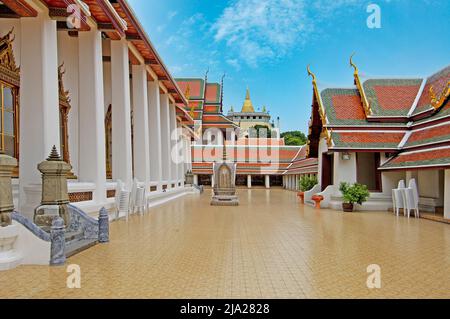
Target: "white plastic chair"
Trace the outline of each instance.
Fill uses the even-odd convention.
[[[147,207],[147,201],[145,187],[138,186],[140,185],[139,181],[135,178],[133,182],[132,190],[130,196],[130,214],[134,214],[136,210],[137,209],[139,213],[144,213]]]
[[[140,214],[144,214],[147,207],[146,192],[144,187],[138,187],[136,192],[135,203],[135,208]]]
[[[117,180],[116,191],[115,195],[116,215],[116,219],[120,218],[121,212],[125,214],[127,220],[128,220],[129,208],[129,204],[130,192],[124,189],[124,185],[122,181],[121,180]]]
[[[415,179],[411,179],[409,183],[408,188],[403,189],[404,195],[404,199],[405,213],[408,217],[409,218],[411,214],[411,210],[413,210],[416,218],[420,218],[419,205],[419,195],[416,182]]]
[[[398,217],[400,209],[403,209],[404,213],[405,214],[406,214],[405,209],[403,191],[404,188],[405,190],[405,184],[404,180],[400,180],[398,184],[398,188],[392,190],[393,208],[394,212]]]

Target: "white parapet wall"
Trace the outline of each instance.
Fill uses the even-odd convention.
[[[20,265],[49,265],[50,260],[51,244],[49,240],[45,240],[38,237],[20,223],[13,221],[12,225],[0,228],[0,271],[10,270]]]

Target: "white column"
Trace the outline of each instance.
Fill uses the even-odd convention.
[[[193,181],[194,185],[197,185],[198,187],[198,175],[193,175]]]
[[[150,151],[149,118],[147,88],[147,74],[145,65],[134,65],[132,68],[133,102],[134,126],[133,125],[134,135],[134,141],[133,145],[134,149],[134,175],[140,182],[144,182],[147,190],[149,190],[150,176]]]
[[[268,190],[270,187],[270,175],[265,175],[265,186]]]
[[[126,40],[123,39],[118,41],[111,41],[111,62],[112,106],[112,141],[113,145],[112,150],[112,166],[113,180],[121,179],[127,186],[130,190],[132,179],[132,163],[131,120],[129,66],[128,48]]]
[[[169,99],[167,94],[163,94],[160,96],[161,116],[161,133],[162,155],[162,177],[163,183],[167,184],[169,188],[171,176],[171,155],[170,153],[171,149],[170,144],[171,146],[170,139],[170,127],[169,104]]]
[[[151,163],[150,166],[150,178],[152,182],[158,182],[158,190],[161,191],[162,184],[162,145],[161,134],[162,130],[161,121],[161,112],[160,97],[159,86],[158,81],[152,81],[148,83],[148,105],[149,109],[148,118],[150,139],[149,141],[150,159]]]
[[[170,175],[170,179],[171,183],[175,184],[176,188],[178,185],[178,167],[177,163],[178,159],[178,153],[175,147],[176,146],[178,134],[177,133],[177,128],[176,109],[174,104],[170,103],[169,106],[169,110],[170,132],[170,164],[171,168],[170,170],[171,174]]]
[[[79,172],[79,181],[95,183],[96,187],[93,198],[97,203],[104,203],[106,200],[106,190],[105,188],[106,178],[105,130],[104,121],[105,116],[104,103],[103,68],[102,55],[102,43],[101,32],[93,29],[92,31],[79,33],[79,50],[78,54],[79,60],[79,72],[80,76],[79,85]]]
[[[252,177],[251,175],[247,175],[247,187],[250,188],[252,187]]]
[[[445,175],[444,180],[445,178],[444,189],[444,218],[449,219],[450,219],[450,169],[446,169],[445,171]]]
[[[184,175],[185,173],[184,168],[184,164],[186,160],[186,153],[185,151],[186,147],[185,140],[182,134],[181,133],[181,123],[178,127],[178,137],[177,141],[179,149],[178,154],[179,154],[178,159],[177,169],[178,173],[178,180],[181,184],[181,188],[182,187],[184,186]]]
[[[211,186],[214,187],[214,181],[215,183],[214,175],[211,175]]]
[[[51,19],[44,13],[35,18],[27,18],[21,19],[21,54],[20,77],[21,84],[20,105],[20,190],[19,201],[21,213],[32,218],[34,208],[40,203],[40,196],[30,197],[25,195],[25,188],[31,184],[41,183],[41,177],[36,165],[47,158],[53,145],[60,149],[58,82],[57,32],[56,21]]]

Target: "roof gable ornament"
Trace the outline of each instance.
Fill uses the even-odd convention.
[[[366,117],[372,115],[372,110],[365,94],[364,89],[359,76],[359,71],[357,67],[354,63],[353,61],[353,57],[355,54],[354,52],[350,57],[350,66],[354,68],[354,73],[355,85],[356,85],[362,100],[362,102]]]
[[[190,83],[188,83],[186,89],[185,93],[184,94],[188,103],[188,107],[189,106],[190,100]],[[189,113],[192,119],[193,117],[194,119],[194,112],[195,104],[192,104],[191,108],[190,109],[190,113]]]
[[[0,38],[0,69],[2,70],[1,75],[2,79],[14,85],[19,86],[20,78],[20,68],[16,64],[12,44],[15,39],[14,34],[13,36],[14,26],[6,35]]]
[[[58,76],[59,92],[59,96],[60,102],[67,103],[69,106],[70,100],[69,93],[70,92],[65,90],[64,85],[63,77],[66,72],[66,71],[64,68],[64,61],[58,68]]]
[[[310,66],[308,64],[307,69],[308,75],[312,77],[313,80],[312,81],[314,93],[319,106],[319,112],[323,127],[324,126],[326,125],[326,117],[325,110],[323,106],[322,101],[320,97],[320,93],[318,89],[317,83],[317,79],[315,74],[310,70]]]
[[[432,85],[430,87],[429,91],[431,99],[431,104],[435,110],[438,110],[444,103],[448,98],[450,95],[450,81],[448,81],[446,85],[443,88],[439,96],[437,96]]]
[[[324,137],[326,138],[328,147],[332,147],[332,140],[330,131],[326,128],[327,123],[325,111],[320,95],[320,93],[317,84],[317,79],[315,74],[311,70],[309,65],[307,65],[307,71],[309,76],[312,77],[312,81],[315,100],[317,101],[318,108],[318,112],[322,123],[322,127],[321,138]],[[309,135],[311,135],[312,131],[313,120],[311,116],[309,131]],[[308,157],[310,153],[310,141],[308,141],[306,151]],[[314,112],[311,113],[314,114]]]

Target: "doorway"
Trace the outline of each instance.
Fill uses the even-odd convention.
[[[322,154],[322,166],[321,183],[322,191],[324,191],[328,186],[333,185],[333,178],[334,158],[334,154],[329,154],[325,152],[325,153]]]

